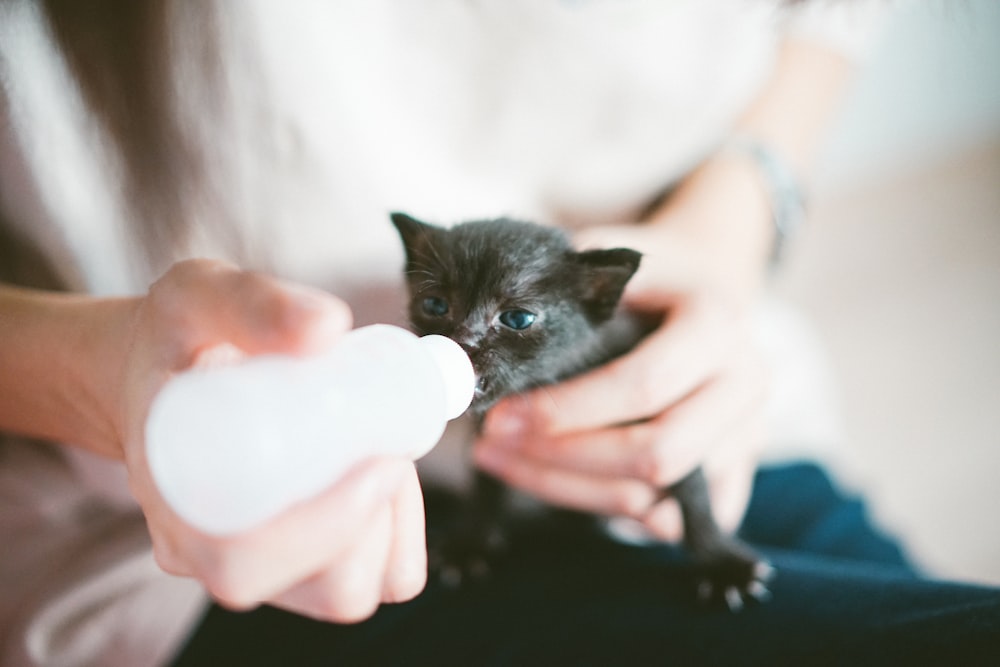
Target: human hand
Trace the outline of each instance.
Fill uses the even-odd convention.
[[[151,288],[148,295],[135,302],[118,410],[122,447],[131,487],[147,519],[157,561],[166,572],[198,579],[215,599],[227,607],[244,610],[266,602],[319,619],[341,622],[359,621],[372,614],[380,603],[407,600],[421,591],[427,576],[422,497],[412,461],[385,458],[363,462],[325,492],[242,534],[222,538],[201,533],[180,519],[162,499],[151,477],[145,456],[144,423],[152,398],[171,374],[198,364],[213,363],[219,358],[266,353],[309,354],[323,350],[351,328],[351,312],[344,303],[320,291],[285,283],[264,275],[240,271],[226,263],[198,259],[175,265]]]
[[[684,529],[676,500],[662,498],[662,491],[701,464],[709,481],[713,511],[722,529],[735,530],[748,502],[756,460],[765,438],[764,410],[767,382],[766,368],[752,340],[750,322],[751,292],[740,285],[728,291],[712,278],[701,279],[691,260],[698,250],[689,239],[665,226],[593,229],[581,243],[586,247],[632,247],[644,253],[643,263],[623,296],[625,307],[666,316],[662,324],[629,353],[597,369],[557,385],[506,399],[490,412],[474,452],[476,463],[505,481],[553,504],[600,514],[633,518],[657,539],[678,540]]]

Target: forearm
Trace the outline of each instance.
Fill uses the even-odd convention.
[[[724,289],[755,289],[761,282],[773,248],[775,231],[772,222],[772,203],[758,166],[748,154],[723,147],[685,180],[674,195],[650,216],[649,223],[662,223],[697,248],[705,249],[695,260],[699,265],[691,269],[705,275],[706,282]],[[771,79],[734,127],[733,136],[749,138],[764,145],[783,160],[800,184],[807,183],[816,153],[852,71],[852,64],[842,56],[821,46],[807,42],[791,40],[783,46]]]
[[[16,288],[0,284],[0,429],[80,446],[118,459],[122,456],[117,406],[107,404],[107,397],[118,395],[114,389],[122,380],[122,362],[137,299],[99,299],[87,296],[59,294]]]

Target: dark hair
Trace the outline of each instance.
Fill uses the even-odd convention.
[[[170,62],[184,48],[184,57],[198,64],[190,69],[203,79],[197,87],[207,114],[220,109],[225,103],[217,28],[219,24],[215,2],[173,2],[169,0],[40,0],[56,42],[80,88],[81,95],[122,159],[127,212],[136,222],[128,225],[154,264],[165,262],[172,249],[184,245],[193,231],[194,208],[212,195],[206,189],[210,165],[206,150],[182,127],[174,100],[176,78]]]

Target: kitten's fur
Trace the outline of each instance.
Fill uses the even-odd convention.
[[[479,381],[471,409],[480,421],[490,407],[505,396],[563,380],[605,362],[631,349],[656,324],[617,308],[623,289],[640,264],[640,253],[624,248],[576,252],[560,230],[507,219],[466,222],[447,230],[418,221],[400,212],[390,216],[402,239],[406,254],[405,272],[410,294],[409,316],[417,334],[444,334],[459,343],[469,353]],[[705,569],[700,591],[703,597],[723,597],[732,609],[739,608],[745,595],[760,597],[766,593],[761,580],[768,570],[747,546],[720,532],[711,514],[707,487],[700,468],[666,491],[680,501],[685,524],[685,544],[693,559]],[[467,574],[478,567],[496,524],[500,521],[504,494],[500,483],[481,472],[475,478],[469,521],[463,527],[465,534],[458,537],[462,547],[445,558],[471,562],[447,563]]]

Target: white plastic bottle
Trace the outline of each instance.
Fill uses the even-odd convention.
[[[209,534],[230,535],[249,529],[329,487],[354,464],[372,455],[395,454],[417,459],[427,453],[438,441],[448,421],[463,413],[472,400],[475,384],[474,370],[463,349],[449,339],[437,335],[420,338],[403,329],[387,325],[373,325],[351,331],[328,352],[316,357],[259,356],[231,366],[187,370],[168,381],[153,400],[146,426],[147,461],[159,491],[175,511],[192,525]]]

